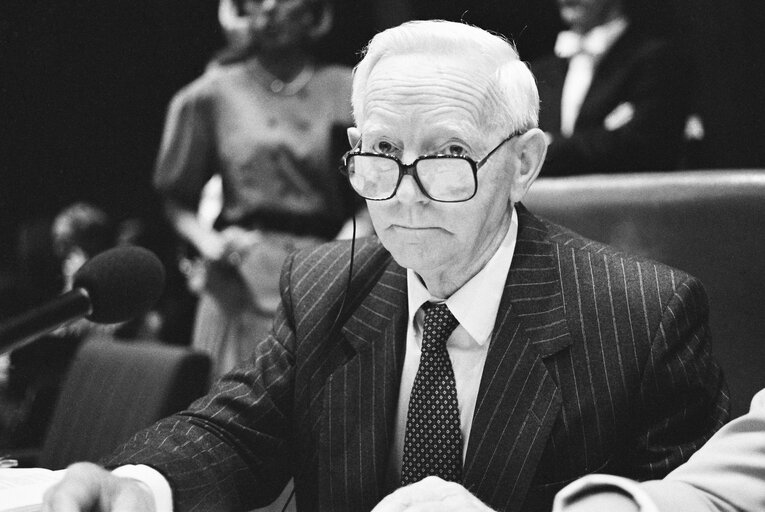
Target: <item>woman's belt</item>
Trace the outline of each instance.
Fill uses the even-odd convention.
[[[228,222],[219,218],[215,228],[221,230],[228,226],[235,225],[248,230],[257,230],[288,233],[301,236],[313,236],[329,240],[335,237],[341,227],[341,222],[321,216],[312,216],[281,213],[258,212],[234,222]]]

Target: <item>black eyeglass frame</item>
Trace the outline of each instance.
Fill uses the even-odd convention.
[[[356,147],[351,149],[342,156],[342,162],[340,168],[340,172],[347,177],[352,188],[364,199],[375,201],[381,201],[393,198],[396,194],[404,175],[412,176],[420,190],[425,196],[431,200],[438,202],[451,203],[464,202],[473,198],[477,192],[478,185],[477,176],[477,171],[486,163],[488,159],[508,141],[526,132],[524,131],[517,131],[505,138],[484,157],[477,162],[468,156],[440,154],[424,155],[418,156],[409,164],[405,164],[396,156],[382,153],[364,152],[360,151],[361,139]],[[438,199],[431,196],[425,189],[418,176],[416,167],[419,161],[431,159],[460,159],[466,161],[472,169],[474,186],[472,195],[464,199],[448,200]],[[399,171],[398,179],[392,192],[389,196],[382,198],[369,198],[360,194],[353,186],[348,168],[348,159],[352,156],[369,156],[385,158],[397,163]]]

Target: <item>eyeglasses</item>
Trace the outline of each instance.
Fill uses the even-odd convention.
[[[353,189],[362,197],[369,200],[387,200],[394,196],[404,176],[411,175],[424,195],[432,200],[440,202],[462,202],[470,199],[477,193],[477,172],[495,152],[509,140],[521,134],[516,132],[504,139],[483,158],[477,162],[467,156],[438,154],[418,156],[411,164],[405,164],[393,155],[365,152],[360,152],[360,145],[346,153],[342,159],[341,172],[346,175]]]

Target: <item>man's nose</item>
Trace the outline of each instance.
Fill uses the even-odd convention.
[[[404,175],[397,190],[395,197],[400,203],[407,204],[422,202],[426,202],[428,199],[422,191],[412,175]]]

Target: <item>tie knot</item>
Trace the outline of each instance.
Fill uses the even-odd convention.
[[[423,306],[425,313],[423,332],[422,350],[426,351],[445,347],[447,340],[459,323],[444,302],[436,305],[429,303]]]

